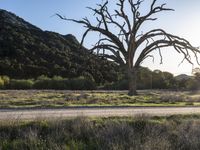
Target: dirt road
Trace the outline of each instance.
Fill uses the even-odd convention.
[[[139,115],[144,114],[151,116],[165,116],[169,115],[186,114],[200,114],[200,107],[96,107],[90,108],[84,107],[86,108],[72,108],[52,109],[4,109],[0,109],[0,120],[25,120],[44,119],[67,118],[80,116],[97,117],[101,117],[120,116],[135,116]]]

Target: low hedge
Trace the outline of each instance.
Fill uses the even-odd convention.
[[[94,90],[96,89],[96,85],[95,82],[89,79],[82,77],[70,79],[64,78],[57,76],[50,78],[44,76],[40,76],[35,80],[30,79],[24,80],[26,79],[21,80],[11,79],[13,80],[8,80],[5,78],[6,79],[4,82],[3,78],[0,77],[0,89],[15,89],[19,90],[34,89],[44,89],[63,90]]]
[[[34,84],[34,81],[29,79],[30,80],[18,80],[12,79],[9,84],[8,87],[10,89],[22,89],[23,90],[28,89],[32,89]]]

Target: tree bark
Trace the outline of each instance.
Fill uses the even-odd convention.
[[[128,68],[128,75],[129,89],[128,95],[131,96],[137,95],[137,74],[136,76],[137,72],[137,69],[135,68]]]

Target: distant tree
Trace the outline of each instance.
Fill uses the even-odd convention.
[[[193,84],[192,83],[193,87],[192,85],[193,88],[191,89],[196,90],[200,89],[200,69],[199,68],[195,70],[197,71],[194,73],[193,71],[194,75],[194,78],[192,82]]]
[[[96,18],[96,24],[94,24],[94,21],[90,21],[87,17],[81,20],[69,19],[57,14],[60,18],[66,20],[81,24],[87,29],[80,44],[82,45],[86,36],[91,32],[99,33],[101,35],[100,38],[91,50],[92,51],[97,50],[98,54],[102,57],[112,60],[120,65],[120,67],[125,67],[127,72],[129,83],[129,95],[133,95],[137,94],[136,89],[136,74],[140,65],[148,57],[155,58],[151,53],[153,51],[158,51],[161,59],[161,64],[163,60],[161,49],[167,47],[173,47],[178,53],[183,54],[185,60],[191,63],[191,52],[195,55],[197,62],[197,55],[200,51],[194,47],[185,39],[166,32],[162,29],[154,29],[147,32],[141,34],[141,26],[148,21],[154,21],[158,19],[153,17],[157,14],[164,11],[173,11],[173,9],[167,8],[164,6],[167,4],[158,5],[156,4],[157,0],[152,0],[149,10],[146,14],[142,13],[140,10],[143,0],[116,0],[119,1],[115,4],[118,6],[115,10],[109,10],[109,1],[106,1],[102,4],[98,4],[96,8],[87,7],[94,12],[94,18]],[[137,57],[136,53],[140,55]],[[112,29],[115,28],[115,30]]]
[[[188,79],[186,83],[186,88],[189,90],[199,90],[200,86],[200,68],[195,68],[192,70],[193,78]]]
[[[138,82],[137,87],[140,89],[152,89],[152,75],[153,75],[151,70],[147,68],[143,67],[140,67],[138,72],[137,73],[137,84]]]
[[[154,70],[152,73],[152,88],[155,89],[164,89],[165,85],[164,79],[162,71],[158,70]]]
[[[163,73],[164,82],[165,86],[164,84],[164,89],[170,89],[175,88],[175,80],[173,74],[172,74],[168,72],[163,72],[162,75]]]
[[[188,79],[186,80],[185,89],[190,90],[194,90],[192,91],[197,90],[199,89],[199,81],[198,81],[194,78],[190,78],[192,79]]]

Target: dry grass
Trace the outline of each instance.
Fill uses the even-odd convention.
[[[128,96],[126,91],[114,91],[116,92],[110,91],[65,91],[43,90],[8,90],[0,91],[0,108],[19,108],[30,107],[28,108],[37,107],[47,108],[52,107],[78,106],[179,106],[196,105],[200,105],[200,92],[195,93],[185,92],[161,91],[140,91],[138,96]]]
[[[102,150],[106,149],[111,150],[122,150],[126,149],[143,150],[198,150],[200,146],[200,116],[173,116],[165,118],[151,118],[145,115],[142,115],[135,118],[112,118],[92,119],[81,117],[72,120],[54,121],[45,121],[21,122],[2,123],[0,126],[0,149],[5,150],[14,150],[39,149],[50,150],[81,149],[96,149]]]

